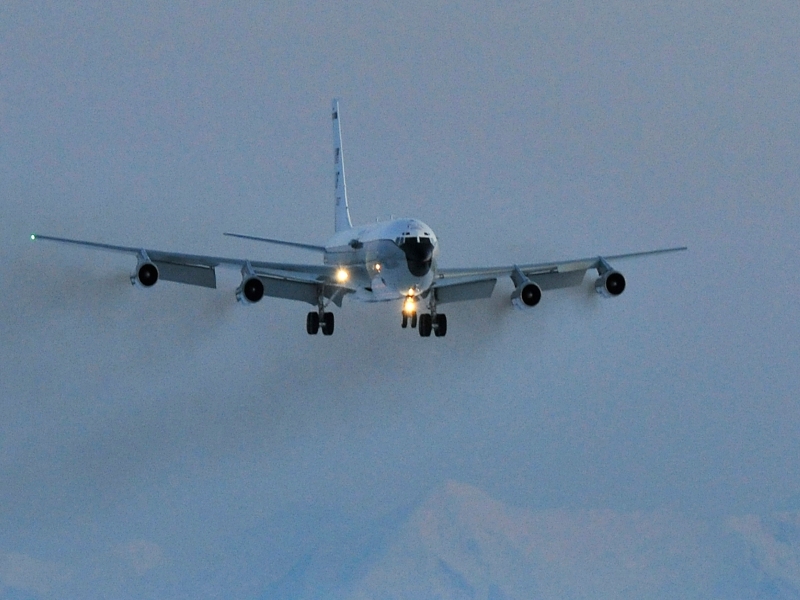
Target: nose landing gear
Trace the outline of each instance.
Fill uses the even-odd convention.
[[[404,301],[402,309],[402,319],[401,328],[407,328],[410,320],[410,325],[412,329],[417,327],[417,305],[416,300],[413,295],[408,295]]]
[[[401,326],[403,328],[407,328],[409,325],[410,320],[410,326],[412,329],[417,327],[418,319],[417,313],[413,311],[410,315],[405,312],[403,314]]]

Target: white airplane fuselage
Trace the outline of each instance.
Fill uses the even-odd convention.
[[[347,284],[358,287],[354,298],[363,301],[387,301],[410,297],[417,298],[425,294],[431,287],[434,281],[438,251],[438,242],[431,228],[417,219],[406,218],[351,228],[337,232],[325,245],[324,264],[340,267],[341,277],[346,277]]]

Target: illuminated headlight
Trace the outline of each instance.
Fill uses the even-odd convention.
[[[407,297],[404,303],[403,308],[403,312],[408,315],[413,315],[416,311],[416,300],[412,297]]]
[[[341,283],[345,283],[348,280],[349,276],[348,272],[345,269],[341,268],[337,270],[336,274],[336,278],[337,282]]]

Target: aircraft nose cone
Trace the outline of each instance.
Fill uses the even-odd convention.
[[[400,245],[406,257],[409,270],[414,277],[423,277],[428,273],[431,267],[434,247],[433,243],[429,237],[417,237],[407,236]]]

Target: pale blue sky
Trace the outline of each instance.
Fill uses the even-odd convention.
[[[798,173],[800,169],[800,9],[795,2],[651,3],[611,1],[376,6],[367,2],[222,6],[215,3],[91,3],[5,2],[0,9],[0,196],[3,208],[0,306],[0,512],[0,554],[29,557],[29,571],[53,579],[46,587],[20,586],[26,593],[107,597],[255,597],[331,529],[375,519],[413,502],[449,478],[469,483],[514,506],[636,509],[665,506],[701,516],[800,508],[798,382]],[[332,231],[332,173],[329,102],[340,97],[349,196],[354,222],[408,213],[437,231],[444,266],[486,265],[624,252],[686,243],[690,253],[619,264],[629,280],[624,296],[604,302],[587,288],[550,293],[530,315],[511,311],[507,281],[491,301],[449,308],[448,338],[427,341],[400,329],[397,307],[344,304],[331,340],[304,334],[305,306],[273,299],[245,309],[234,302],[238,273],[220,273],[218,291],[163,284],[146,293],[129,286],[130,259],[28,242],[31,231],[107,242],[204,253],[309,259],[309,255],[223,238],[223,230],[320,244]]]

